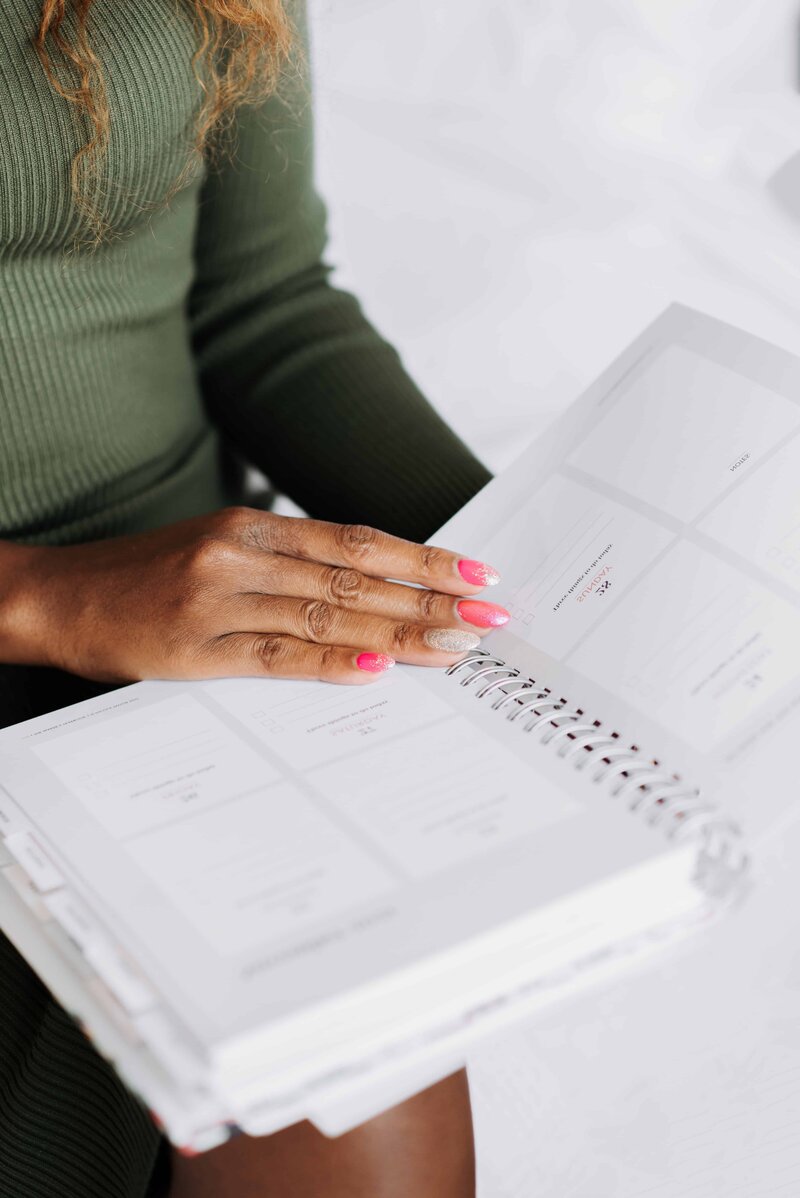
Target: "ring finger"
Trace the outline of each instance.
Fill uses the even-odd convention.
[[[406,620],[394,620],[362,612],[355,612],[325,601],[276,597],[265,597],[256,618],[251,618],[241,631],[287,635],[317,644],[331,644],[378,652],[411,664],[442,665],[449,664],[461,654],[479,646],[481,640],[478,631],[446,626],[432,627]]]

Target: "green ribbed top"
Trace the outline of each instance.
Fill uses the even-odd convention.
[[[325,212],[313,188],[308,98],[301,86],[236,120],[229,156],[213,171],[198,167],[188,185],[164,203],[187,160],[199,96],[190,61],[195,44],[192,22],[177,0],[94,0],[91,37],[106,70],[112,118],[105,196],[117,237],[92,254],[69,254],[76,228],[68,184],[69,162],[82,139],[68,104],[51,91],[31,44],[41,0],[3,0],[0,4],[0,538],[31,542],[66,543],[145,529],[240,500],[241,459],[256,465],[313,516],[368,523],[423,540],[487,480],[486,472],[431,409],[404,371],[395,352],[371,327],[353,298],[332,288],[323,261]],[[149,1118],[0,935],[0,1193],[15,1198],[136,1198],[156,1190],[154,1166],[160,1138]],[[52,672],[0,666],[0,726],[83,697],[87,685]]]
[[[41,0],[3,0],[0,17],[0,538],[62,542],[128,532],[217,507],[238,498],[238,475],[227,467],[231,449],[257,466],[312,515],[368,522],[423,539],[487,479],[483,469],[443,424],[405,373],[394,350],[374,331],[353,298],[331,287],[324,264],[325,214],[313,185],[308,99],[301,84],[257,110],[245,109],[231,134],[236,148],[213,170],[197,170],[191,183],[165,204],[171,187],[187,162],[199,93],[190,62],[195,43],[191,17],[173,0],[94,0],[91,37],[106,70],[113,121],[104,188],[116,239],[93,254],[68,255],[76,227],[68,186],[69,163],[80,140],[71,107],[50,89],[31,44]]]

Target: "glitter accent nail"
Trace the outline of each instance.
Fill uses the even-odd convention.
[[[433,629],[425,632],[424,641],[430,647],[445,652],[463,652],[477,648],[480,644],[480,637],[474,634],[453,629]]]
[[[488,565],[479,561],[468,559],[463,559],[458,562],[458,569],[463,579],[471,585],[483,587],[496,585],[501,579],[498,572]]]
[[[467,622],[483,628],[495,628],[502,627],[510,621],[510,613],[498,605],[493,604],[478,600],[462,600],[457,605],[457,610],[461,618]]]
[[[396,664],[395,659],[388,655],[375,653],[361,653],[357,659],[357,663],[358,668],[364,671],[372,673],[381,673],[391,668]]]

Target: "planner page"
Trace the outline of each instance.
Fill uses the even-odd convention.
[[[421,685],[424,670],[405,668],[364,688],[277,680],[234,679],[200,683],[140,683],[0,732],[0,824],[7,848],[43,891],[45,906],[85,950],[93,967],[138,1018],[157,996],[205,1044],[218,1043],[396,973],[514,924],[549,904],[560,903],[562,915],[540,935],[531,963],[570,959],[571,944],[605,944],[655,902],[666,917],[700,901],[689,881],[691,861],[623,812],[597,806],[589,784],[552,760],[539,760],[535,746],[473,704],[452,677],[440,695]],[[582,905],[582,893],[646,865],[648,875],[633,888],[638,898],[608,922],[596,899]],[[124,962],[135,963],[134,978],[123,978]],[[123,951],[122,963],[109,950],[109,940]]]
[[[485,645],[668,766],[721,791],[725,805],[761,828],[778,816],[787,799],[783,780],[800,727],[800,362],[791,355],[701,314],[675,305],[650,327],[539,442],[459,513],[434,539],[458,549],[463,544],[503,572],[494,598],[512,611],[512,622]]]

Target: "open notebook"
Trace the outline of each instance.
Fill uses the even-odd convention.
[[[139,684],[0,732],[0,826],[2,834],[1,926],[180,1144],[200,1150],[238,1128],[264,1134],[305,1116],[334,1132],[458,1065],[473,1040],[696,926],[742,891],[747,859],[731,813],[744,790],[769,808],[762,745],[800,698],[800,526],[785,502],[800,466],[800,360],[706,317],[674,306],[646,331],[551,430],[432,539],[497,564],[504,576],[494,595],[513,612],[513,622],[448,671],[400,668],[367,689],[256,680]]]

